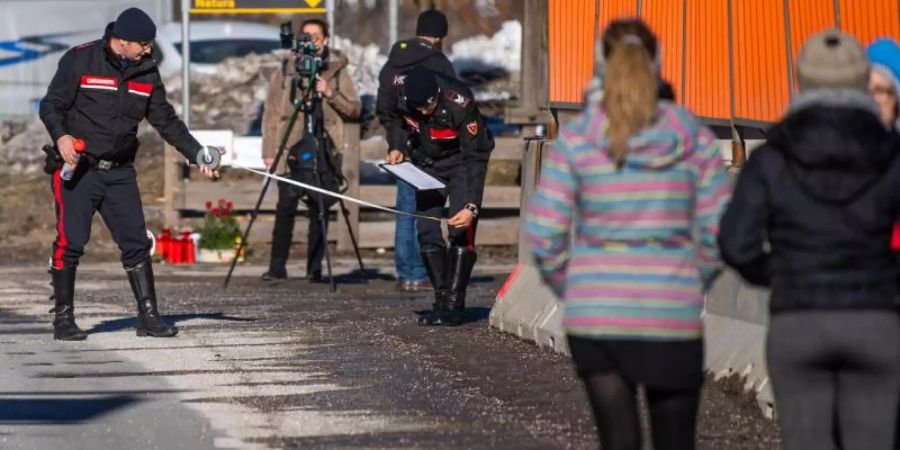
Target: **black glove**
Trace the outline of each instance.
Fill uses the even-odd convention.
[[[58,169],[62,168],[64,161],[63,159],[55,147],[50,145],[45,145],[42,149],[46,154],[44,163],[43,172],[49,175],[54,174]]]

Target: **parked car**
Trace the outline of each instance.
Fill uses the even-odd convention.
[[[195,21],[190,24],[190,42],[191,70],[200,73],[214,73],[216,65],[228,57],[240,57],[252,54],[264,54],[280,48],[279,27],[247,22],[223,21]],[[158,31],[154,49],[160,61],[159,70],[164,77],[180,72],[182,68],[182,31],[180,23],[169,23],[162,26]]]

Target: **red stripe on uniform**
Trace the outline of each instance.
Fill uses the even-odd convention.
[[[436,140],[443,140],[456,139],[458,136],[458,131],[451,129],[436,129],[432,128],[430,131],[430,135],[431,139]]]
[[[133,93],[142,94],[148,97],[152,93],[153,85],[148,83],[143,83],[128,81],[127,86],[129,91],[133,91]]]
[[[57,169],[54,174],[53,183],[53,189],[54,195],[58,209],[57,220],[57,226],[58,236],[56,244],[56,249],[53,258],[53,267],[57,269],[63,269],[63,264],[62,257],[64,252],[67,247],[67,241],[64,229],[64,208],[62,199],[61,188],[62,183],[61,176],[61,170]]]
[[[403,117],[407,124],[415,130],[418,131],[420,130],[418,122],[413,119],[409,116],[405,115],[403,115]]]

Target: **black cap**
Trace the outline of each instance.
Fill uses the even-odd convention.
[[[413,108],[422,108],[431,104],[438,93],[438,84],[435,74],[429,70],[421,67],[417,67],[407,72],[404,81],[404,94],[407,105]]]
[[[156,27],[152,19],[143,11],[137,8],[129,8],[122,12],[113,24],[112,35],[121,39],[134,42],[148,42],[154,40],[156,36]]]
[[[441,12],[435,9],[431,9],[423,12],[418,16],[416,30],[416,35],[440,38],[444,38],[447,34],[448,30],[448,24],[446,16]]]

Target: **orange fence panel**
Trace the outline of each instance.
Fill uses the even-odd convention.
[[[637,6],[637,0],[599,0],[598,37],[609,23],[618,18],[635,17],[638,15]]]
[[[549,76],[550,82],[549,97],[550,103],[581,103],[584,88],[593,74],[593,51],[596,20],[596,0],[549,0]]]
[[[834,5],[834,0],[790,0],[789,5],[789,15],[792,61],[796,61],[797,56],[804,43],[810,36],[828,28],[837,27]]]
[[[732,17],[734,76],[734,119],[763,122],[776,120],[790,101],[788,61],[783,0],[732,0]]]
[[[867,45],[879,38],[890,37],[900,40],[900,1],[896,0],[840,0],[839,6],[840,24],[841,29],[849,32],[855,36],[863,45]]]
[[[726,119],[730,117],[730,96],[728,26],[728,0],[710,0],[703,2],[692,0],[687,2],[685,88],[683,95],[685,105],[699,116],[707,118]]]
[[[684,41],[684,4],[685,0],[644,0],[641,12],[641,18],[653,29],[659,40],[659,50],[663,78],[672,84],[678,103],[683,104],[684,100],[682,96]]]

